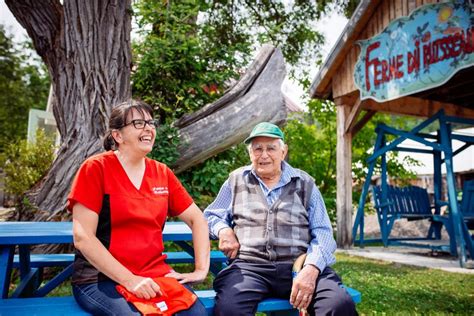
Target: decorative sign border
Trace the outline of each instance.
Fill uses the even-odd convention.
[[[439,86],[448,81],[454,74],[460,70],[474,65],[474,9],[467,1],[458,0],[441,3],[424,5],[416,9],[407,17],[402,17],[393,21],[379,34],[368,40],[358,41],[361,51],[354,70],[354,84],[360,90],[360,100],[371,98],[379,102],[384,102]]]

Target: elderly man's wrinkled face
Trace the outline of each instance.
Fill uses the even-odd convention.
[[[286,155],[287,151],[286,145],[282,145],[281,139],[270,138],[261,136],[263,137],[257,137],[252,140],[249,151],[251,161],[254,169],[259,177],[264,178],[271,178],[281,173],[281,163]]]

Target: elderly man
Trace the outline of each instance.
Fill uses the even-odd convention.
[[[289,298],[292,305],[301,310],[307,310],[310,315],[324,315],[329,314],[348,315],[357,314],[352,299],[342,287],[341,280],[329,266],[335,262],[333,253],[336,248],[331,226],[322,197],[312,178],[305,172],[294,168],[284,161],[287,151],[283,132],[274,124],[265,122],[257,124],[245,142],[248,146],[251,165],[233,171],[224,184],[215,200],[204,212],[209,224],[211,237],[219,240],[219,248],[229,257],[231,264],[219,273],[214,282],[216,294],[215,315],[254,315],[259,302],[266,297]],[[303,267],[296,277],[292,278],[292,267],[295,260],[303,254],[307,254]]]

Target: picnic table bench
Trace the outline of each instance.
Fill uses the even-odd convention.
[[[89,315],[78,306],[73,296],[57,297],[43,297],[71,275],[72,271],[73,254],[30,254],[29,249],[30,245],[43,244],[72,243],[72,223],[68,222],[1,222],[0,227],[0,315]],[[163,241],[171,241],[181,246],[185,251],[167,252],[167,262],[171,264],[178,263],[193,263],[192,247],[187,243],[192,240],[191,230],[182,222],[168,222],[163,232]],[[298,311],[293,308],[286,299],[267,298],[258,305],[258,311],[273,315],[298,315]],[[195,291],[211,316],[214,306],[215,291],[211,290]],[[64,269],[48,283],[40,288],[42,269],[46,267],[64,267]],[[21,277],[21,281],[12,297],[8,297],[11,273],[14,268],[19,268]],[[227,259],[221,251],[211,251],[211,263],[216,272],[224,266]],[[356,303],[361,302],[361,294],[353,289],[345,287],[348,292]],[[14,251],[17,246],[19,247],[19,254],[15,256]]]

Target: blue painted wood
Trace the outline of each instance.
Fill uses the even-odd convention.
[[[427,190],[423,188],[415,186],[409,186],[402,188],[387,185],[385,199],[384,201],[383,191],[381,186],[372,186],[372,194],[374,207],[377,212],[381,228],[383,245],[394,244],[389,236],[394,224],[396,220],[403,218],[410,220],[427,219],[431,219],[433,223],[446,224],[448,233],[451,231],[448,218],[433,214]],[[421,238],[418,240],[434,239],[432,230],[425,238]],[[386,214],[382,214],[386,208]]]
[[[474,236],[470,236],[467,225],[470,222],[463,219],[462,207],[458,207],[456,199],[457,194],[455,186],[452,158],[470,146],[474,145],[474,137],[452,133],[450,124],[455,123],[474,125],[474,119],[468,119],[446,116],[442,109],[433,116],[429,118],[408,132],[395,129],[382,124],[376,127],[377,139],[373,153],[368,159],[369,170],[363,189],[353,230],[354,242],[362,246],[364,242],[363,233],[363,215],[369,183],[372,179],[373,169],[379,158],[381,169],[381,190],[382,200],[379,204],[380,209],[378,216],[384,245],[390,244],[389,233],[396,219],[400,217],[398,209],[404,208],[403,217],[415,220],[423,217],[426,215],[416,215],[423,212],[422,210],[427,209],[427,203],[424,197],[425,193],[416,191],[398,194],[396,198],[390,203],[386,203],[387,199],[384,195],[388,193],[387,181],[386,176],[387,172],[385,156],[389,151],[403,151],[433,154],[434,170],[434,188],[435,198],[433,220],[427,238],[441,239],[440,231],[443,224],[446,228],[450,236],[450,252],[454,255],[459,255],[460,265],[464,267],[467,259],[466,249],[472,260],[474,256]],[[444,162],[447,171],[448,201],[441,201],[442,193],[442,182],[441,167]],[[410,139],[426,146],[431,149],[412,149],[400,146],[405,139]],[[439,123],[439,129],[437,135],[424,134],[420,131],[434,123]],[[453,138],[466,143],[453,152],[451,143]],[[443,217],[439,215],[442,205],[449,205],[449,217]],[[387,133],[396,136],[394,140],[386,144],[384,140]],[[400,195],[406,195],[408,200],[400,198]],[[473,220],[470,228],[474,228],[474,218]],[[357,239],[357,229],[361,230]]]
[[[25,298],[17,299],[0,299],[0,315],[16,316],[19,315],[47,316],[54,315],[69,315],[73,316],[80,315],[90,315],[81,309],[72,296],[64,297]],[[266,313],[270,315],[274,312],[279,311],[278,315],[298,315],[298,311],[294,309],[287,300],[281,299],[270,298],[262,301],[258,306],[257,311]],[[203,291],[196,291],[197,296],[206,308],[209,314],[212,315],[215,301],[215,292],[212,290],[205,290]],[[348,292],[351,296],[355,303],[361,302],[361,293],[351,288],[345,287]]]
[[[443,151],[445,159],[446,176],[450,209],[449,219],[453,228],[454,237],[456,242],[456,248],[461,268],[465,266],[467,260],[466,251],[466,242],[462,235],[462,223],[457,200],[457,193],[455,185],[455,178],[453,169],[451,139],[450,135],[451,133],[451,128],[444,119],[440,119],[441,146],[443,146]],[[453,236],[449,237],[453,239]]]
[[[72,275],[73,271],[73,264],[71,264],[67,267],[53,278],[54,279],[49,280],[46,284],[35,291],[32,296],[37,297],[41,297],[45,296],[65,281]]]
[[[51,244],[73,243],[72,230],[72,222],[0,222],[0,245],[22,245]],[[192,234],[190,229],[184,222],[167,222],[163,231],[163,241],[175,241],[177,240],[192,241]]]
[[[383,154],[393,149],[406,139],[407,138],[402,136],[393,141],[389,144],[383,148],[381,148],[376,151],[374,151],[374,154],[370,156],[367,160],[369,163],[375,160]],[[445,111],[441,110],[438,112],[430,118],[420,124],[411,130],[410,133],[415,134],[416,134],[423,129],[428,126],[432,123],[437,120],[443,115]]]
[[[28,271],[28,273],[22,276],[22,282],[20,282],[15,290],[11,296],[12,298],[27,297],[29,293],[33,292],[37,287],[40,282],[41,277],[41,273],[38,268],[33,268]]]
[[[469,180],[464,182],[462,194],[461,208],[460,208],[463,215],[464,219],[470,220],[474,220],[474,180]]]
[[[74,259],[74,254],[31,254],[30,259],[31,267],[41,268],[48,267],[65,267],[73,263]],[[185,252],[164,252],[167,256],[166,262],[171,264],[184,263],[193,263],[194,259],[191,255]],[[229,259],[220,251],[213,250],[215,251],[211,251],[210,256],[211,262],[225,263]],[[19,256],[15,254],[13,261],[13,267],[18,269],[19,265]]]
[[[14,246],[0,246],[0,299],[7,298],[8,294],[8,290],[10,285],[11,275],[12,261],[14,254]]]
[[[72,272],[72,262],[74,258],[74,254],[30,254],[26,245],[46,242],[51,243],[62,243],[72,240],[72,224],[67,222],[45,223],[38,222],[16,223],[10,222],[6,224],[0,223],[0,246],[2,251],[0,259],[0,272],[6,272],[0,276],[5,282],[6,292],[10,281],[6,282],[6,276],[13,267],[22,267],[30,271],[25,277],[25,283],[20,283],[20,288],[26,287],[26,281],[29,274],[33,274],[45,267],[52,266],[66,266],[65,270],[59,274],[45,285],[30,295],[36,296],[44,296],[70,276]],[[26,313],[30,315],[86,315],[79,308],[72,297],[45,297],[23,298],[19,299],[13,298],[6,299],[5,295],[0,300],[0,315],[22,315]],[[182,222],[171,222],[166,224],[164,231],[164,240],[171,240],[182,245],[183,249],[192,252],[188,244],[183,244],[183,240],[192,240],[191,230]],[[297,311],[293,309],[287,300],[277,299],[268,299],[259,304],[259,311],[270,313],[275,312],[279,315],[297,315]],[[169,252],[167,261],[171,263],[187,263],[193,261],[192,254],[185,252]],[[200,298],[212,311],[214,303],[214,291],[201,291]],[[211,251],[211,261],[216,264],[223,264],[228,260],[221,251]],[[2,246],[2,242],[8,245],[13,244],[25,245],[24,251],[17,256],[13,255],[12,247]],[[355,302],[360,302],[360,292],[347,288]],[[5,269],[1,270],[1,264],[9,263]],[[20,289],[21,296],[24,292]],[[25,231],[29,233],[24,236]]]

